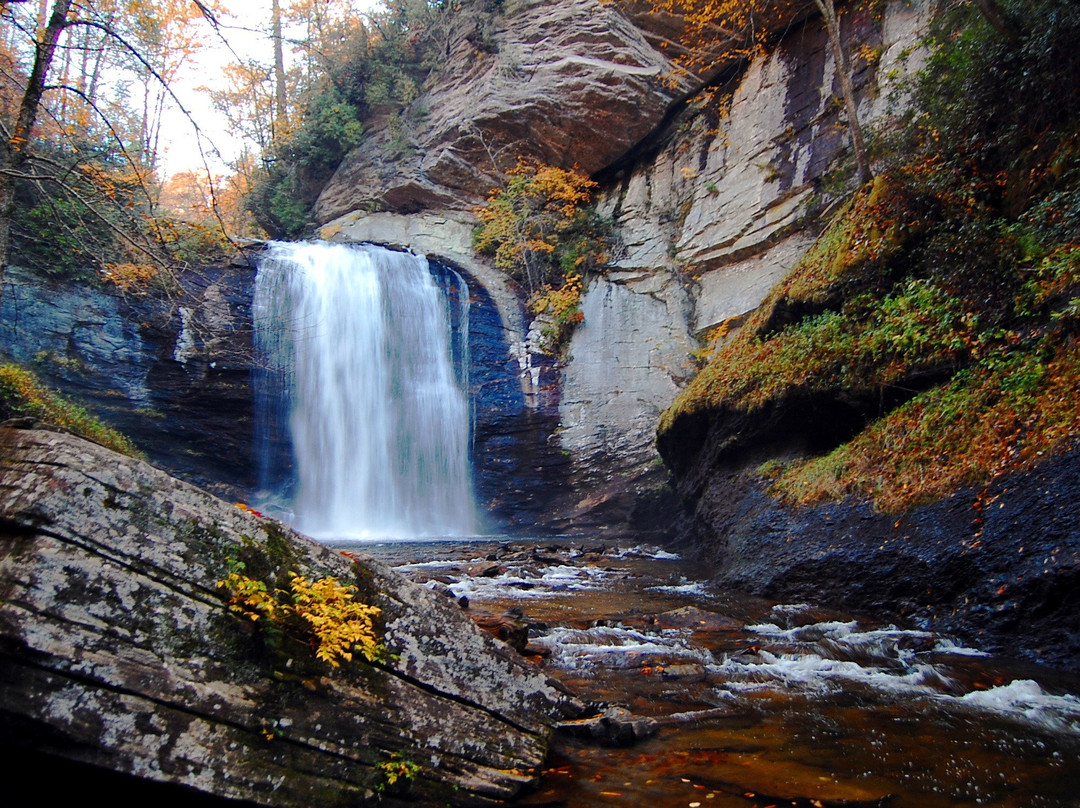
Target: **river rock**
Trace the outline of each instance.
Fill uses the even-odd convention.
[[[742,622],[728,616],[707,611],[694,606],[687,606],[659,614],[655,619],[655,625],[662,629],[687,629],[697,632],[716,632],[741,630],[744,626]]]
[[[562,723],[558,728],[563,733],[570,736],[597,741],[609,746],[624,747],[649,738],[659,731],[659,722],[653,718],[633,715],[627,708],[613,705],[605,708],[595,715]]]
[[[661,677],[665,679],[674,679],[679,680],[687,684],[702,682],[706,680],[706,670],[705,666],[699,663],[685,663],[666,666],[661,672]]]
[[[336,553],[244,508],[233,506],[151,467],[68,434],[42,429],[2,429],[0,435],[0,745],[32,750],[61,778],[66,760],[202,793],[267,806],[397,805],[479,805],[503,802],[532,780],[544,759],[552,726],[582,710],[577,700],[556,689],[512,650],[480,632],[452,601],[404,580],[367,556]],[[355,661],[336,669],[315,659],[307,644],[281,639],[276,646],[253,622],[228,610],[226,592],[217,585],[244,558],[250,575],[259,567],[355,583],[362,599],[382,609],[377,622],[386,651],[379,663]],[[389,785],[383,771],[402,762],[415,767],[415,775]]]
[[[529,624],[520,608],[515,607],[498,614],[474,609],[470,614],[473,621],[483,630],[510,646],[520,653],[525,653],[528,644]]]

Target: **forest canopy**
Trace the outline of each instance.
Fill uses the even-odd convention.
[[[0,122],[4,136],[0,167],[0,266],[12,262],[53,274],[121,281],[159,277],[178,263],[204,261],[221,254],[236,237],[270,235],[295,238],[308,230],[308,210],[322,183],[363,136],[362,118],[374,112],[394,115],[414,99],[431,63],[425,43],[440,20],[441,4],[419,0],[389,0],[377,6],[352,0],[273,0],[265,5],[265,19],[252,19],[250,3],[239,9],[219,0],[66,0],[22,2],[0,2]],[[222,167],[209,132],[174,90],[211,47],[232,57],[221,69],[225,80],[203,90],[246,147]],[[167,177],[161,157],[163,129],[184,118],[202,159],[199,165]],[[258,47],[233,46],[233,40],[263,43]]]
[[[159,147],[166,110],[177,102],[170,86],[202,46],[214,13],[212,4],[185,0],[145,0],[123,4],[110,0],[83,2],[59,0],[53,3],[6,2],[0,6],[0,116],[4,137],[0,158],[0,265],[12,260],[56,274],[86,273],[113,265],[163,266],[199,253],[207,236],[185,222],[162,218],[159,208]]]

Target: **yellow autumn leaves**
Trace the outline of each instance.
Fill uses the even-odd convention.
[[[252,579],[243,574],[243,563],[234,563],[229,575],[216,584],[232,593],[228,602],[230,610],[254,622],[265,618],[284,631],[291,628],[310,633],[316,658],[336,668],[344,661],[349,663],[357,652],[370,662],[380,660],[384,649],[377,636],[373,621],[381,612],[379,608],[356,600],[356,586],[341,584],[335,577],[327,576],[311,582],[305,577],[290,572],[290,591],[278,590],[271,592],[264,581]]]

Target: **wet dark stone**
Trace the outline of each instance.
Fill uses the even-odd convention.
[[[630,746],[654,736],[658,732],[659,724],[655,719],[633,715],[629,709],[617,706],[609,706],[595,716],[562,723],[556,728],[568,736],[592,740],[608,746],[621,747]]]
[[[803,601],[910,621],[954,636],[985,650],[1052,664],[1075,665],[1080,659],[1080,511],[1074,507],[1080,495],[1080,451],[1074,450],[1047,460],[1035,469],[1003,476],[985,489],[966,488],[943,500],[899,515],[878,514],[866,503],[834,503],[790,509],[768,495],[753,473],[732,469],[705,474],[700,496],[691,500],[681,519],[679,547],[689,556],[713,565],[720,585],[791,602]]]
[[[730,631],[742,629],[744,623],[731,617],[704,610],[694,606],[687,606],[660,614],[650,619],[651,623],[662,629],[690,629],[696,632],[711,631]]]
[[[706,671],[703,665],[695,663],[688,663],[682,664],[671,665],[664,667],[660,674],[663,679],[669,679],[680,680],[687,683],[703,682],[706,678]]]
[[[110,425],[131,437],[151,461],[188,480],[235,499],[254,485],[253,408],[251,389],[251,302],[255,271],[243,261],[232,264],[214,264],[178,274],[178,290],[167,297],[126,295],[114,287],[59,283],[17,268],[6,269],[0,312],[0,344],[6,358],[32,367],[46,384],[72,397]]]
[[[525,653],[528,641],[530,627],[521,608],[511,608],[498,615],[485,612],[479,612],[472,615],[472,619],[480,628],[506,643],[520,653]]]
[[[480,564],[472,565],[467,568],[467,572],[470,576],[477,577],[496,577],[502,570],[501,566],[495,562],[486,562]]]
[[[569,463],[552,437],[559,423],[557,391],[551,390],[539,396],[537,401],[526,402],[519,376],[521,368],[511,354],[506,330],[494,301],[481,284],[461,268],[433,257],[429,259],[436,278],[451,270],[463,276],[468,284],[470,299],[468,336],[469,374],[469,392],[473,410],[472,462],[474,491],[480,513],[484,514],[483,532],[532,533],[545,532],[552,498],[566,486]]]
[[[168,296],[125,295],[113,287],[61,283],[15,267],[6,269],[0,307],[0,347],[4,357],[34,367],[43,381],[84,404],[93,413],[132,438],[156,465],[223,496],[247,501],[256,486],[252,329],[251,311],[255,277],[254,259],[193,268],[178,275],[179,292]],[[558,391],[550,391],[528,406],[498,309],[481,285],[462,271],[469,288],[469,325],[466,342],[458,332],[452,347],[456,355],[471,357],[468,380],[473,410],[473,484],[485,532],[544,532],[552,498],[565,486],[568,461],[551,437],[558,424]],[[433,276],[454,294],[459,290],[453,267],[431,260]],[[284,440],[274,451],[287,456],[291,449]]]

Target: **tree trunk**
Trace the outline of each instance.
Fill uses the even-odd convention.
[[[53,62],[59,38],[69,23],[67,17],[74,0],[56,0],[47,25],[41,32],[35,47],[34,63],[21,100],[15,125],[8,140],[0,145],[0,258],[0,278],[9,261],[12,217],[14,212],[17,175],[25,170],[29,161],[29,144],[44,91],[48,72]]]
[[[275,111],[275,130],[273,139],[275,144],[280,144],[287,135],[288,127],[286,86],[284,66],[281,13],[279,0],[272,0],[272,35],[274,51]]]
[[[97,93],[105,59],[105,35],[101,34],[98,38],[94,59],[94,66],[91,72],[87,93],[89,101],[92,105],[96,105],[97,101]]]
[[[867,183],[873,176],[854,96],[854,89],[851,75],[843,49],[838,21],[833,0],[813,0],[816,6],[824,17],[829,41],[841,87],[841,92],[848,120],[857,172],[860,183]]]
[[[1019,34],[1015,27],[1007,17],[995,0],[974,0],[975,4],[989,24],[1009,42],[1014,43],[1019,39]]]

